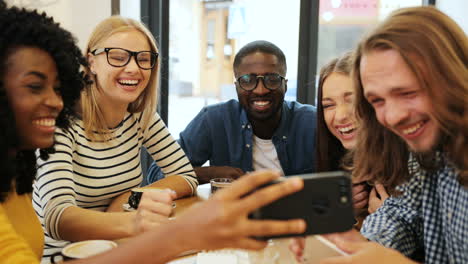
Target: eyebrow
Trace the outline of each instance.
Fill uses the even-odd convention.
[[[48,79],[46,78],[48,77],[44,74],[40,72],[35,71],[31,71],[31,72],[26,73],[25,76],[32,75],[44,80]]]
[[[391,94],[396,93],[409,89],[408,87],[393,87],[395,88],[391,88],[389,92]],[[371,96],[379,96],[372,92],[366,92],[365,94],[364,92],[364,97],[367,98]]]
[[[354,95],[353,94],[353,92],[345,92],[343,97],[346,97]],[[322,101],[327,100],[331,100],[332,101],[334,100],[328,97],[324,97],[323,99],[322,97]]]

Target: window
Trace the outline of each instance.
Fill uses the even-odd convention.
[[[255,40],[268,40],[281,48],[286,56],[288,67],[288,88],[287,99],[296,100],[296,89],[300,0],[246,0],[224,1],[171,0],[170,4],[169,41],[169,129],[175,138],[204,106],[228,100],[237,97],[235,89],[232,65],[236,52],[244,45]]]
[[[340,55],[349,50],[352,50],[357,44],[359,40],[365,32],[382,20],[392,11],[403,7],[423,5],[421,0],[320,0],[319,17],[318,60],[317,75],[321,67],[334,57]]]

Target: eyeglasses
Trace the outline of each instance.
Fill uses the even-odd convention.
[[[264,75],[248,74],[243,75],[238,78],[237,77],[237,82],[241,89],[245,90],[246,91],[250,91],[254,90],[257,86],[260,78],[262,80],[264,87],[271,91],[275,90],[281,87],[282,83],[285,78],[285,77],[275,73],[269,73]]]
[[[146,70],[152,69],[155,65],[159,54],[155,52],[149,51],[140,51],[136,52],[128,50],[121,48],[100,48],[92,51],[91,53],[95,56],[105,52],[107,57],[107,61],[111,66],[118,67],[122,67],[126,65],[130,62],[131,58],[134,57],[137,64],[139,68]]]

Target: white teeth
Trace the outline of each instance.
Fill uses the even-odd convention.
[[[264,106],[269,104],[271,102],[267,101],[254,101],[254,105],[260,106]]]
[[[136,85],[140,82],[137,80],[131,80],[125,79],[127,80],[121,80],[117,81],[121,84],[126,85]]]
[[[408,135],[408,134],[412,134],[413,133],[423,125],[423,122],[420,122],[415,125],[409,128],[403,130],[403,134]]]
[[[46,118],[42,119],[34,120],[33,123],[34,124],[42,126],[46,126],[50,127],[55,126],[55,119],[51,118]]]
[[[338,131],[342,133],[346,133],[350,131],[355,129],[355,127],[353,126],[347,126],[349,127],[338,128]]]

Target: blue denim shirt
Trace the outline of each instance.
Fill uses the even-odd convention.
[[[240,168],[246,172],[253,171],[252,152],[253,131],[246,112],[236,99],[204,107],[180,135],[179,143],[194,167],[202,166],[206,161],[210,160],[210,166],[230,166]],[[314,106],[284,100],[280,124],[272,137],[272,141],[276,149],[281,166],[286,176],[296,174],[306,173],[315,171],[315,147],[316,125],[316,110]],[[148,179],[150,183],[155,181],[158,173],[157,167],[154,162],[148,172]]]

